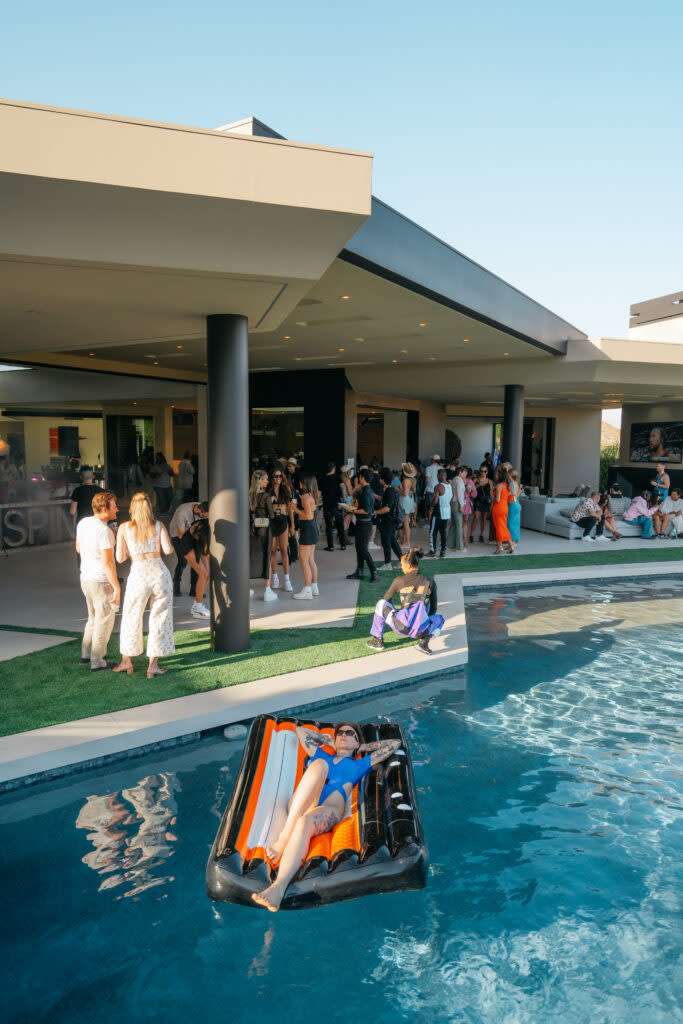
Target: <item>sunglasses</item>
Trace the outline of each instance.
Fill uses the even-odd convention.
[[[280,473],[276,473],[275,475],[274,473],[272,479],[282,479],[282,474]]]
[[[356,732],[352,729],[339,729],[336,734],[338,736],[347,736],[358,739]]]

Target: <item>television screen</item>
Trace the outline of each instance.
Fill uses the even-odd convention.
[[[655,423],[635,423],[631,424],[630,445],[630,462],[655,463],[660,462],[664,463],[679,464],[683,461],[683,422],[661,422]]]

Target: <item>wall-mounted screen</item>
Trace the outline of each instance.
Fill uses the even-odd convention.
[[[631,424],[630,445],[630,462],[655,463],[660,462],[664,463],[679,464],[683,461],[683,422],[660,422],[654,423],[635,423]]]

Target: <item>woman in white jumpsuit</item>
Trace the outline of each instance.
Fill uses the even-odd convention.
[[[125,592],[120,631],[121,662],[114,671],[133,674],[132,658],[143,653],[143,617],[147,604],[151,600],[147,646],[148,665],[147,678],[165,673],[158,665],[158,657],[172,654],[175,650],[173,624],[173,585],[172,578],[161,557],[161,553],[169,555],[174,551],[166,529],[159,521],[155,522],[148,494],[140,492],[133,496],[130,503],[130,521],[120,527],[117,534],[116,559],[120,563],[130,557],[132,562]]]

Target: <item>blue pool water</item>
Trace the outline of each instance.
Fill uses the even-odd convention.
[[[274,915],[206,900],[203,874],[210,846],[239,767],[241,744],[216,738],[0,798],[3,1020],[14,1022],[175,1022],[351,1020],[509,1024],[668,1024],[683,1020],[683,960],[681,826],[683,760],[680,743],[683,599],[670,581],[629,584],[571,585],[473,594],[467,601],[470,658],[463,696],[458,675],[344,707],[335,717],[375,718],[384,713],[401,722],[409,737],[431,865],[428,888],[420,892],[378,896],[320,909]]]

